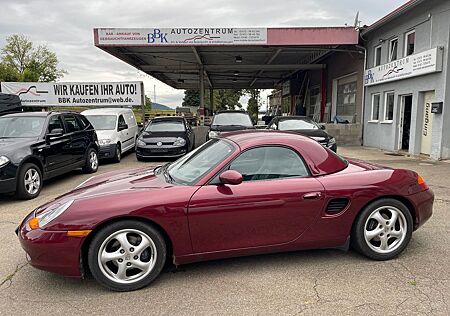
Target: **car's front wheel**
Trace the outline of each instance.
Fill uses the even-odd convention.
[[[367,206],[359,215],[354,224],[352,234],[352,245],[357,251],[370,258],[376,260],[388,260],[396,257],[405,249],[411,239],[413,228],[413,220],[410,212],[404,204],[398,200],[385,198],[374,202]]]
[[[25,163],[21,168],[19,172],[17,182],[18,180],[16,194],[18,198],[23,199],[32,199],[38,196],[41,190],[43,181],[41,172],[39,168],[35,164],[31,163]]]
[[[114,162],[119,163],[120,163],[121,159],[121,147],[120,143],[117,143],[115,152],[115,156],[113,158]]]
[[[87,173],[95,173],[98,169],[99,162],[98,158],[98,154],[96,150],[93,148],[89,148],[86,157],[85,165],[83,168],[84,172]]]
[[[160,273],[165,263],[166,257],[166,245],[164,239],[157,229],[148,224],[132,220],[125,220],[110,224],[98,232],[93,239],[90,245],[88,253],[88,261],[91,272],[94,277],[102,286],[115,291],[130,291],[142,288],[150,284]]]

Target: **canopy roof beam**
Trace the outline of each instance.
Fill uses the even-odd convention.
[[[201,68],[203,68],[203,62],[200,56],[196,47],[191,47],[192,50],[199,66],[200,66],[199,70],[201,71]],[[202,71],[204,72],[203,74],[206,78],[211,89],[212,87],[213,89],[213,85],[208,74],[206,70]]]

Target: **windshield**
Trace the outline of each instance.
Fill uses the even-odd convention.
[[[40,136],[43,130],[44,125],[46,118],[44,117],[4,117],[0,119],[0,137],[5,138],[23,138],[36,137]]]
[[[252,127],[253,125],[250,118],[248,114],[244,113],[238,113],[234,112],[236,113],[220,113],[215,115],[213,120],[212,125],[221,126],[226,126],[235,125],[248,127]]]
[[[278,129],[282,131],[285,130],[300,130],[315,129],[319,129],[319,127],[313,121],[306,119],[293,119],[291,120],[280,120],[278,125],[279,125]]]
[[[225,159],[233,153],[235,147],[223,140],[215,139],[206,143],[200,147],[176,161],[167,168],[167,171],[173,180],[178,183],[187,185],[191,185],[197,182],[200,178],[220,164]]]
[[[85,116],[94,127],[95,130],[115,130],[116,126],[117,116],[113,115],[85,115]]]
[[[148,132],[185,132],[185,128],[182,120],[169,120],[165,121],[159,120],[155,120],[157,121],[153,121],[146,127],[145,131]]]

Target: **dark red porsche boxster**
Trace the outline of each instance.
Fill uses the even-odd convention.
[[[151,170],[145,169],[113,172],[91,178],[70,192],[38,208],[28,215],[18,228],[18,236],[30,262],[34,267],[73,277],[82,277],[88,269],[99,283],[110,289],[120,291],[134,290],[150,284],[159,274],[168,257],[177,265],[191,262],[228,257],[316,248],[345,247],[350,244],[363,255],[376,260],[388,260],[400,254],[408,244],[413,231],[431,217],[434,196],[420,175],[412,171],[388,168],[359,161],[343,159],[310,138],[294,134],[271,131],[252,131],[228,134],[210,141],[177,161]]]

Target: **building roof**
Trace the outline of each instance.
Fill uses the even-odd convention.
[[[365,35],[375,30],[388,23],[420,4],[426,0],[410,0],[405,3],[396,9],[385,16],[378,20],[361,32],[362,35]]]

